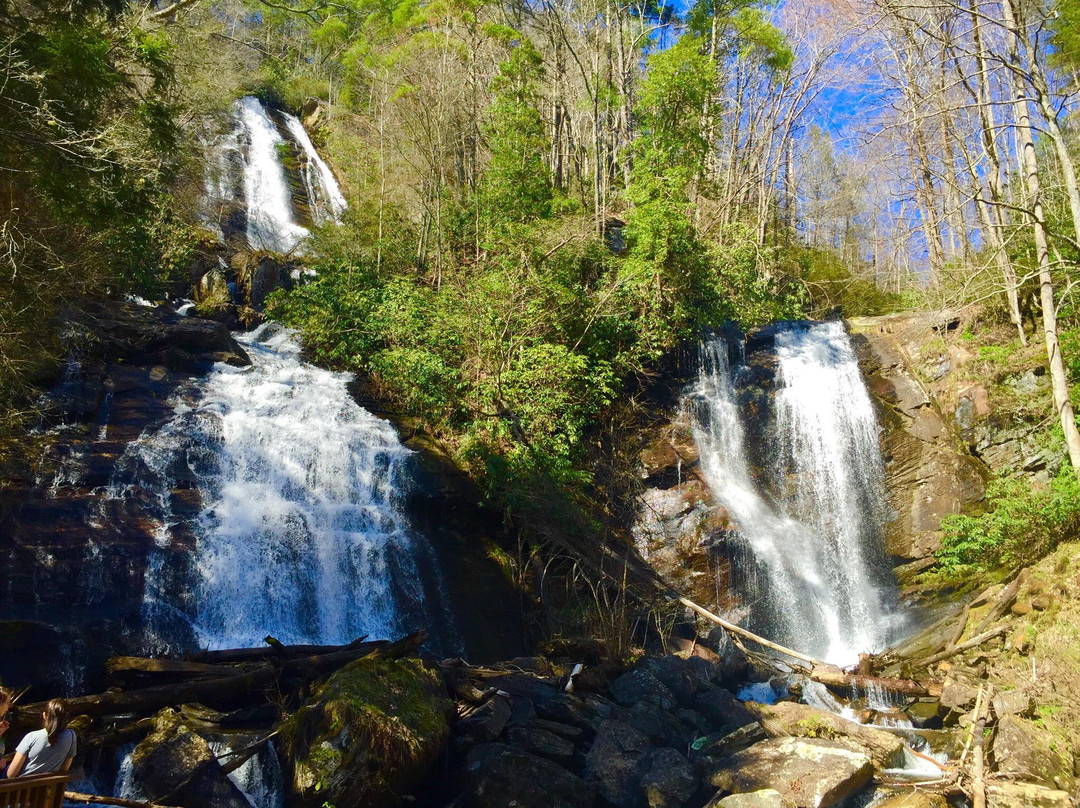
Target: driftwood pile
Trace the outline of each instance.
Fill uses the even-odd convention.
[[[103,693],[75,697],[64,700],[70,717],[84,716],[96,723],[136,723],[166,707],[195,703],[233,711],[267,704],[270,696],[276,701],[362,657],[393,659],[415,653],[427,635],[420,631],[395,642],[358,640],[343,646],[284,645],[271,637],[266,637],[267,647],[200,652],[187,659],[115,657],[108,660],[106,667],[112,687]],[[15,719],[27,725],[38,724],[45,702],[17,707]]]

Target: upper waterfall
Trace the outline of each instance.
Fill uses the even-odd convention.
[[[716,337],[701,345],[699,378],[686,395],[704,478],[716,499],[728,510],[737,529],[723,549],[740,569],[732,579],[757,628],[790,646],[837,663],[853,662],[860,652],[879,650],[886,645],[894,622],[887,607],[879,526],[886,512],[882,497],[884,475],[875,413],[846,334],[840,323],[794,324],[779,331],[775,337],[776,383],[772,420],[762,434],[748,435],[748,417],[738,395],[739,366],[731,367],[728,342]],[[771,466],[766,475],[754,475],[747,446],[752,439]]]
[[[277,149],[285,142],[266,110],[256,98],[249,96],[241,99],[239,116],[248,140],[244,164],[244,185],[247,214],[247,239],[253,248],[285,252],[292,251],[310,232],[295,221],[292,209],[291,194],[286,173]]]
[[[204,196],[204,217],[209,225],[217,229],[223,239],[233,234],[242,235],[251,249],[290,252],[300,250],[311,232],[305,224],[320,225],[338,221],[347,204],[332,171],[319,155],[302,123],[290,113],[269,110],[255,97],[247,96],[235,102],[230,124],[223,132],[206,138],[207,161]]]

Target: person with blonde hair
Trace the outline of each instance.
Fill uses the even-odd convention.
[[[76,737],[74,731],[67,728],[67,716],[64,702],[56,698],[47,703],[42,715],[44,725],[43,729],[28,733],[17,746],[15,754],[7,770],[7,778],[54,773],[63,773],[68,771],[76,752]]]

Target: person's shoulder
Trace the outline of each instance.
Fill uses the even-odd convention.
[[[48,737],[45,729],[39,729],[26,734],[21,741],[17,750],[25,753],[27,749],[33,746],[40,746],[43,740]]]

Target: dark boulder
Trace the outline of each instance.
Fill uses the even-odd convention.
[[[660,657],[649,657],[639,662],[638,669],[646,671],[651,674],[667,688],[675,697],[679,704],[687,707],[692,706],[695,695],[699,688],[699,672],[694,663],[674,655],[668,655]]]
[[[490,742],[496,740],[508,723],[511,717],[511,707],[507,699],[501,696],[495,696],[475,709],[455,724],[454,729],[455,733],[472,739],[478,742]]]
[[[611,685],[610,694],[613,700],[619,704],[628,707],[644,702],[653,704],[665,710],[674,709],[677,699],[670,689],[645,668],[639,667],[620,676]]]
[[[572,760],[575,747],[573,742],[552,732],[534,725],[522,725],[511,727],[506,734],[508,744],[523,751],[551,760],[562,765],[568,765]]]
[[[654,753],[641,780],[640,786],[644,793],[645,801],[649,808],[680,808],[695,794],[699,783],[693,768],[683,755],[673,749],[660,749]]]
[[[648,737],[627,723],[617,720],[608,720],[603,723],[586,758],[586,779],[595,784],[601,800],[606,804],[623,808],[635,808],[640,805],[640,783],[652,756],[653,748]]]
[[[549,760],[497,743],[477,745],[468,755],[465,774],[465,797],[468,808],[592,808],[595,802],[595,787]]]
[[[711,722],[717,731],[730,731],[751,723],[757,720],[735,696],[725,689],[714,687],[696,695],[693,708]]]

